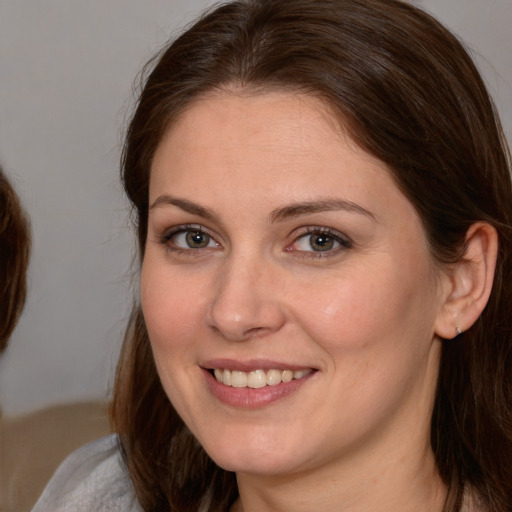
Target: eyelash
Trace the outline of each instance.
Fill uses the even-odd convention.
[[[320,237],[323,236],[339,244],[339,247],[332,249],[328,249],[324,251],[294,251],[301,255],[301,257],[310,258],[324,258],[337,255],[339,252],[353,247],[353,242],[345,235],[329,228],[317,226],[306,227],[303,232],[296,236],[293,241],[285,250],[292,252],[293,251],[292,246],[302,239],[316,235]]]
[[[195,225],[182,225],[170,230],[163,235],[159,237],[159,242],[163,245],[170,251],[177,254],[196,255],[204,251],[199,251],[199,249],[212,249],[211,247],[197,248],[187,248],[179,247],[172,243],[175,237],[181,234],[191,233],[205,235],[218,246],[219,245],[214,236],[213,236],[201,225],[193,224]]]
[[[303,229],[284,250],[287,252],[294,252],[305,258],[324,258],[336,255],[341,251],[352,248],[353,244],[351,240],[345,235],[329,228],[316,226],[312,226]],[[189,225],[183,225],[172,229],[159,237],[159,242],[169,250],[176,254],[195,255],[200,255],[205,250],[215,249],[220,245],[212,234],[201,225],[193,224]],[[317,251],[311,250],[294,250],[292,246],[308,236],[312,238],[313,234],[319,237],[323,236],[340,245],[337,248]],[[206,235],[209,239],[208,243],[214,242],[216,247],[207,247],[209,246],[194,248],[185,248],[174,245],[172,240],[180,234],[192,233],[202,235]]]

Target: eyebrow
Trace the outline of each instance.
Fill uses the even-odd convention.
[[[304,215],[330,211],[338,211],[340,210],[353,213],[361,214],[376,222],[377,220],[375,215],[367,209],[356,203],[341,199],[332,198],[324,200],[296,203],[274,210],[270,215],[271,222],[281,222],[296,217]]]
[[[376,222],[377,220],[374,214],[357,203],[342,199],[329,198],[324,200],[303,202],[296,203],[273,210],[269,216],[271,223],[282,222],[289,219],[305,215],[329,211],[343,211],[360,214],[365,216]],[[175,206],[188,213],[212,220],[218,217],[213,210],[184,199],[175,197],[168,195],[161,195],[150,205],[149,210],[171,205]]]
[[[192,214],[208,219],[213,219],[217,217],[213,211],[209,209],[187,200],[167,195],[160,196],[150,205],[149,210],[152,210],[160,207],[169,205],[173,205],[179,208],[188,213]]]

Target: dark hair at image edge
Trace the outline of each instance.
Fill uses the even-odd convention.
[[[497,229],[500,245],[495,280],[489,303],[478,321],[466,333],[444,343],[436,400],[432,419],[431,442],[439,470],[449,489],[445,512],[460,511],[464,490],[472,488],[490,512],[504,512],[512,509],[512,392],[511,377],[512,265],[511,256],[512,194],[509,153],[495,109],[474,64],[458,40],[431,17],[409,4],[395,0],[259,0],[233,2],[211,10],[153,60],[127,133],[122,162],[122,180],[134,208],[141,260],[144,254],[147,225],[149,174],[153,155],[166,130],[193,101],[209,92],[223,90],[240,95],[275,90],[302,93],[321,99],[361,147],[386,163],[395,181],[420,214],[434,260],[446,265],[464,256],[465,234],[472,223],[483,220]],[[146,511],[225,511],[237,496],[235,476],[214,465],[175,412],[159,382],[141,310],[136,305],[127,332],[117,372],[111,415],[141,504]]]
[[[23,211],[18,197],[0,167],[0,353],[4,350],[21,313],[25,302],[27,285],[26,274],[29,260],[30,244],[30,232],[28,220]]]

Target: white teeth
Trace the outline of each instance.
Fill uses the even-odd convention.
[[[260,369],[249,372],[236,371],[232,371],[225,369],[214,369],[214,373],[216,380],[228,386],[239,388],[247,387],[256,389],[265,387],[278,385],[282,382],[286,383],[296,379],[301,379],[313,371],[309,369],[295,371],[289,370],[285,370],[271,369],[266,372]]]
[[[266,381],[267,385],[271,386],[275,385],[280,384],[282,380],[281,379],[282,371],[274,369],[272,369],[267,372],[266,377]]]
[[[248,376],[246,372],[236,371],[232,371],[231,374],[231,386],[234,387],[240,388],[247,387],[248,377]]]
[[[286,383],[292,381],[293,379],[293,372],[290,370],[284,370],[282,373],[281,380]]]
[[[262,370],[257,370],[249,373],[248,377],[247,382],[248,387],[256,389],[261,388],[266,386],[266,373]]]
[[[232,384],[231,377],[231,372],[228,370],[223,370],[222,378],[221,382],[226,385],[229,386],[233,385]]]

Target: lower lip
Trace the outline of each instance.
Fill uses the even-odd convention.
[[[267,386],[256,389],[247,387],[239,388],[228,386],[221,383],[207,370],[203,370],[206,380],[211,392],[217,399],[223,403],[234,407],[245,408],[259,408],[270,404],[288,396],[296,391],[308,381],[317,372],[313,372],[299,379],[295,379],[289,382],[283,382],[274,386]]]

